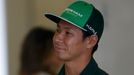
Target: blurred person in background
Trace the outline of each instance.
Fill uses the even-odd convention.
[[[20,61],[21,61],[20,71],[20,75],[57,75],[57,73],[60,67],[61,63],[61,61],[56,57],[54,52],[53,51],[52,36],[53,38],[54,32],[40,27],[36,27],[32,29],[27,35],[24,40],[22,45],[22,49]]]

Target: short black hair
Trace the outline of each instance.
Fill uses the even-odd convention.
[[[85,32],[87,31],[82,30],[83,36],[83,40],[88,37],[94,34],[92,32],[90,33]],[[98,47],[98,41],[94,47],[93,48],[92,53],[93,55],[95,51],[96,51]]]

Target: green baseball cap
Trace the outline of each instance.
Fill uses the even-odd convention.
[[[92,33],[98,36],[100,40],[100,36],[101,37],[103,30],[104,26],[104,22],[102,14],[90,3],[89,3],[85,1],[80,0],[76,1],[71,4],[64,10],[60,16],[50,13],[45,13],[45,16],[56,23],[59,23],[61,19],[62,20],[63,20],[70,23],[75,26],[89,33]]]

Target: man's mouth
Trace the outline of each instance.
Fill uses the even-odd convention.
[[[64,52],[65,50],[66,49],[62,47],[64,46],[59,45],[61,46],[57,45],[54,45],[54,50],[57,52]]]

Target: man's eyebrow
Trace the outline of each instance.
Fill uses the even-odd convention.
[[[66,26],[62,29],[73,31],[73,29],[67,26]],[[60,28],[60,26],[61,25],[57,24],[57,28]]]
[[[71,28],[70,28],[66,26],[65,25],[64,29],[71,30]]]
[[[73,32],[74,30],[72,28],[68,27],[64,27],[65,30]]]
[[[63,28],[68,30],[71,29],[67,26],[66,26]],[[60,28],[60,26],[61,25],[57,24],[57,27]]]

